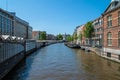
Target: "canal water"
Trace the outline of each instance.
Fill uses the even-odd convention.
[[[104,59],[91,52],[86,52],[82,50],[78,49],[72,49],[67,47],[62,43],[58,44],[54,44],[49,46],[47,46],[37,51],[29,56],[25,59],[8,74],[3,80],[120,80],[120,64]]]

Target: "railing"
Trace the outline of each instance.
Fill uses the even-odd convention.
[[[23,51],[24,51],[25,40],[24,42],[23,38],[13,36],[7,35],[0,35],[0,63],[1,63],[6,60],[10,58]]]
[[[6,60],[19,53],[23,51],[24,51],[24,46],[19,43],[15,42],[17,43],[11,42],[12,43],[6,42],[0,42],[0,63]]]
[[[34,40],[26,40],[26,44],[25,45],[26,49],[25,50],[26,52],[35,48],[36,48],[36,41]]]

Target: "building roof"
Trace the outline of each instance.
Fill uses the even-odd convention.
[[[13,16],[14,16],[15,21],[17,21],[22,24],[28,26],[26,27],[30,27],[28,25],[30,24],[26,21],[18,17],[17,17],[15,12],[8,12]]]
[[[1,8],[0,7],[0,11],[12,17],[15,17],[8,12],[9,11],[4,10]]]
[[[116,9],[120,7],[120,0],[112,0],[110,4],[104,12],[103,14],[107,13]]]

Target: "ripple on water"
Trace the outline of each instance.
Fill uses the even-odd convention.
[[[93,53],[89,52],[89,54],[87,51],[87,53],[82,50],[78,49],[72,49],[65,46],[63,45],[65,44],[55,44],[53,45],[52,45],[45,47],[41,49],[29,56],[22,62],[18,65],[16,69],[15,69],[4,79],[2,80],[120,80],[120,64],[110,61],[109,61],[98,56]]]

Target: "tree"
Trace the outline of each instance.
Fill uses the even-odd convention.
[[[73,41],[73,36],[69,35],[68,37],[67,35],[67,41],[69,42]]]
[[[73,34],[73,42],[76,44],[78,37],[77,38],[77,33],[75,31]]]
[[[89,44],[90,44],[90,41],[92,37],[92,33],[94,32],[94,28],[93,27],[92,22],[88,22],[85,26],[84,35],[87,40],[86,43]]]
[[[46,40],[46,32],[44,31],[42,32],[40,32],[40,40]]]
[[[76,40],[78,39],[77,34],[78,33],[74,33],[73,35],[73,39]]]
[[[81,32],[78,37],[81,42],[82,40],[83,34]]]
[[[57,40],[63,40],[63,36],[60,34],[57,35]]]
[[[85,26],[84,34],[85,38],[91,38],[92,36],[93,31],[94,33],[94,29],[92,23],[92,22],[88,22]]]

